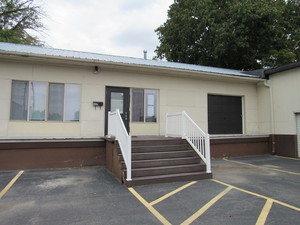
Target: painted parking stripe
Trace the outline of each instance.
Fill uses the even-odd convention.
[[[194,184],[198,182],[194,181],[192,182],[191,182],[187,184],[182,186],[183,187],[178,188],[175,190],[159,198],[158,199],[151,202],[150,205],[152,205],[152,206],[164,200],[177,193],[183,190],[188,187],[189,187]]]
[[[276,171],[295,175],[300,175],[300,173],[299,173],[288,171],[278,169],[266,167],[267,166],[260,166],[248,163],[241,162],[233,160],[228,160],[230,159],[223,158],[223,160],[230,162],[231,162],[244,165],[255,167],[267,169]]]
[[[23,173],[25,171],[21,170],[7,185],[0,193],[0,199],[2,198],[13,185]]]
[[[281,205],[292,209],[300,212],[300,208],[296,207],[286,203],[280,201],[275,199],[270,198],[266,196],[262,195],[243,189],[237,187],[220,181],[219,180],[211,179],[213,181],[231,188],[238,190],[242,192],[247,193],[251,195],[258,196],[256,197],[262,198],[268,200],[272,200],[273,202]]]
[[[181,223],[181,225],[188,225],[195,221],[198,218],[205,212],[214,204],[225,195],[231,190],[232,190],[232,187],[227,187],[227,188],[212,199],[206,204],[202,207],[190,217],[188,219]]]
[[[167,225],[171,225],[171,223],[164,217],[149,203],[140,195],[132,188],[128,188],[128,189],[142,204],[157,218],[162,224]]]
[[[281,156],[275,155],[275,157],[280,158],[288,159],[293,160],[300,160],[300,158],[294,158]]]
[[[273,202],[271,199],[268,199],[265,204],[256,223],[256,225],[264,225],[271,209]]]

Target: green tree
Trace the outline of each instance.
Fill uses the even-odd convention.
[[[263,68],[293,62],[300,58],[300,0],[235,0],[175,0],[168,12],[168,20],[156,30],[160,43],[156,50],[157,58],[164,59],[170,61],[229,68],[247,70]]]
[[[42,9],[38,6],[34,4],[33,0],[0,0],[0,41],[3,42],[17,43],[33,45],[42,45],[42,42],[36,37],[29,33],[34,33],[31,31],[40,32],[44,29],[41,19],[43,15]]]

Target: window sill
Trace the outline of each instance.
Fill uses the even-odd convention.
[[[129,123],[136,124],[158,124],[158,122],[131,122]]]
[[[43,120],[39,121],[35,120],[36,121],[30,120],[32,121],[22,120],[9,120],[9,122],[13,122],[24,123],[80,123],[80,121],[43,121],[45,120],[41,121]]]

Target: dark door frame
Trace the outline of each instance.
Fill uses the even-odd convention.
[[[105,93],[105,135],[107,135],[108,129],[108,113],[111,109],[111,94],[112,92],[123,93],[124,99],[124,104],[123,113],[120,113],[128,133],[129,133],[130,129],[129,125],[130,119],[130,112],[129,108],[130,104],[130,88],[124,87],[106,86]]]

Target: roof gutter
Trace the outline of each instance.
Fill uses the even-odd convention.
[[[264,73],[267,78],[270,76],[268,75],[270,75],[281,72],[292,69],[299,67],[300,67],[300,61],[298,61],[293,63],[292,63],[277,67],[269,69],[264,70]]]

